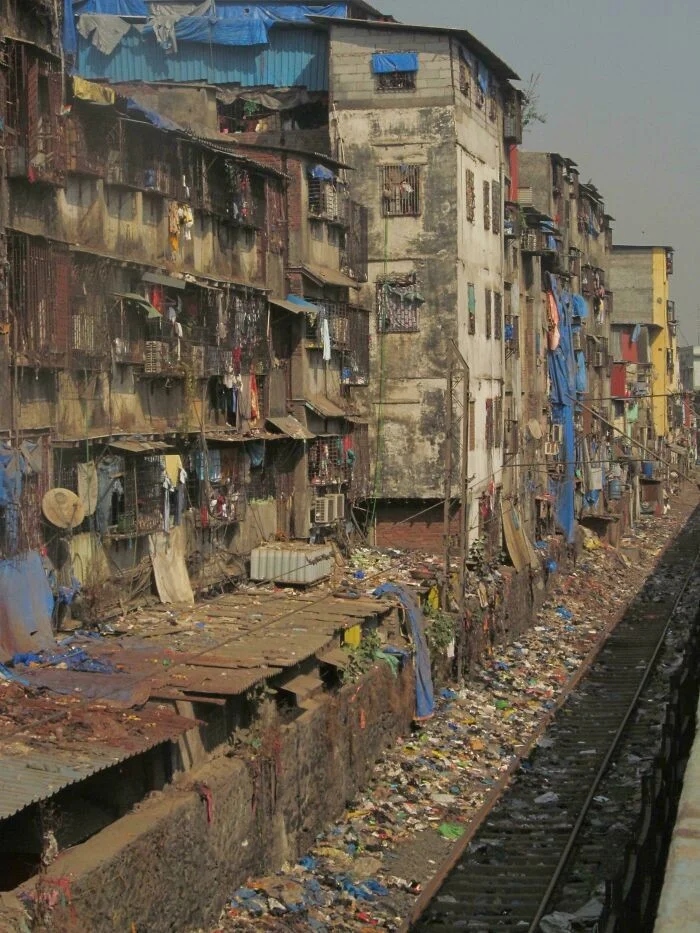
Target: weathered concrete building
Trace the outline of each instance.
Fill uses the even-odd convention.
[[[468,450],[463,452],[454,438],[454,464],[465,454],[471,479],[468,527],[473,541],[496,506],[503,478],[504,319],[508,302],[504,280],[504,189],[508,174],[504,125],[511,140],[518,140],[517,97],[508,80],[516,76],[508,66],[465,31],[335,19],[330,22],[329,102],[336,153],[355,167],[348,180],[354,197],[362,196],[369,215],[369,276],[363,293],[374,308],[371,339],[371,379],[363,410],[369,421],[376,464],[372,494],[377,503],[377,541],[389,544],[396,522],[440,499],[445,488],[447,369],[452,347],[457,347],[469,368],[470,412]],[[415,526],[418,537],[425,537],[425,520]]]
[[[677,326],[675,304],[670,297],[670,277],[673,272],[673,248],[666,246],[617,245],[613,248],[612,279],[616,297],[615,312],[615,326],[621,333],[621,341],[644,332],[646,336],[641,345],[642,367],[636,366],[649,390],[648,416],[642,418],[639,429],[639,440],[652,447],[671,440],[674,429],[680,426],[676,403],[680,402],[679,389],[679,370],[676,331]]]

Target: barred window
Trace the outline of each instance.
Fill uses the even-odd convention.
[[[501,340],[503,331],[503,299],[501,293],[495,292],[493,297],[494,309],[494,336],[496,340]]]
[[[468,333],[473,336],[476,332],[476,300],[475,287],[473,283],[468,283]]]
[[[490,202],[491,198],[489,181],[485,181],[483,184],[483,203],[484,225],[484,229],[488,231],[490,229],[491,221],[491,215]]]
[[[494,446],[499,449],[502,445],[502,436],[503,432],[502,419],[503,400],[501,396],[496,396],[493,401],[494,436]]]
[[[501,230],[501,215],[502,211],[501,200],[501,183],[494,181],[492,184],[492,230],[494,234],[499,234]]]
[[[416,71],[395,71],[390,73],[376,74],[376,89],[379,91],[395,91],[416,90]]]
[[[419,328],[419,309],[423,302],[415,275],[405,275],[389,277],[377,283],[378,332],[385,333],[417,332]]]
[[[369,319],[369,312],[361,308],[352,308],[348,308],[348,336],[346,349],[342,356],[341,381],[343,385],[367,385],[369,381],[369,334],[370,330]]]
[[[471,78],[470,69],[467,63],[462,59],[459,60],[459,84],[461,93],[466,97],[469,98],[471,94]]]
[[[391,165],[382,167],[382,203],[384,216],[416,216],[420,214],[421,206],[421,189],[420,166],[416,165]]]
[[[466,169],[466,183],[465,187],[466,193],[466,217],[468,222],[475,223],[476,210],[475,177],[474,172],[470,169]]]
[[[490,289],[486,287],[485,292],[485,333],[487,338],[491,338],[492,334],[492,293]]]
[[[489,450],[494,447],[494,422],[493,399],[487,398],[485,401],[485,439],[486,449]]]
[[[476,427],[475,423],[476,411],[476,405],[475,400],[470,400],[469,405],[469,423],[468,427],[469,443],[469,450],[474,452],[476,445]]]

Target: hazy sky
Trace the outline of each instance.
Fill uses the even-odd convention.
[[[526,131],[523,148],[560,152],[578,163],[582,181],[593,180],[605,198],[606,210],[615,217],[614,242],[675,246],[675,269],[670,288],[680,322],[679,344],[700,342],[700,92],[698,88],[698,39],[700,35],[700,0],[585,0],[480,0],[377,0],[375,6],[402,21],[467,28],[525,79],[533,73],[540,73],[540,109],[548,116],[545,124]]]

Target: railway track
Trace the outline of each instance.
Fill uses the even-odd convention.
[[[623,806],[624,794],[617,795],[610,773],[623,746],[651,744],[662,727],[641,715],[646,690],[663,676],[665,657],[685,635],[674,636],[674,624],[688,631],[689,603],[693,620],[697,611],[697,571],[700,548],[700,507],[692,515],[607,640],[592,667],[566,701],[528,759],[523,761],[509,788],[494,805],[456,863],[417,908],[410,928],[420,933],[463,930],[472,933],[497,933],[509,930],[538,933],[542,918],[556,910],[575,912],[582,902],[572,903],[578,885],[580,897],[606,859],[605,847],[615,846],[614,838],[591,832],[591,818],[597,808],[609,803],[609,819],[614,822],[614,806]],[[633,780],[627,782],[629,795],[642,793]],[[608,798],[600,793],[605,781],[609,784]],[[616,929],[613,922],[604,929]]]

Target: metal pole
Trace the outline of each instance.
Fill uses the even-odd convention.
[[[469,495],[469,446],[470,424],[470,375],[468,366],[463,366],[462,407],[463,411],[462,422],[462,448],[460,486],[461,507],[460,520],[459,579],[458,609],[459,611],[458,630],[456,641],[456,659],[457,675],[461,680],[464,651],[464,638],[465,632],[464,621],[466,602],[465,592],[466,578],[466,565],[468,550],[470,500]]]
[[[442,599],[442,605],[446,608],[448,604],[448,597],[450,586],[450,521],[451,499],[452,449],[453,411],[453,371],[454,357],[450,347],[448,357],[445,414],[445,437],[446,447],[445,456],[443,534],[444,542],[444,579]]]

